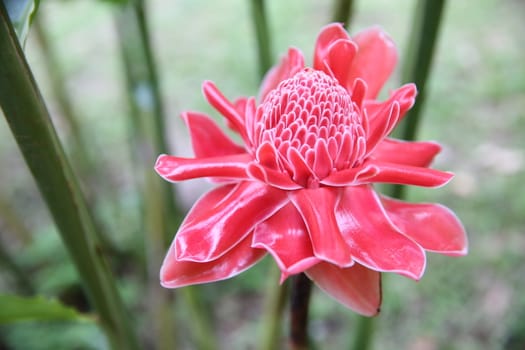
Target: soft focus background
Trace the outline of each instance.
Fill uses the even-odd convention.
[[[452,258],[429,254],[426,274],[419,283],[396,275],[384,275],[383,309],[376,323],[376,349],[525,349],[525,153],[523,137],[525,130],[525,2],[489,0],[483,1],[449,1],[446,6],[418,138],[438,141],[445,147],[434,166],[457,173],[453,181],[442,189],[410,189],[408,200],[440,202],[452,208],[464,222],[469,235],[470,249],[468,257]],[[138,262],[142,257],[142,219],[144,215],[135,181],[137,175],[129,149],[128,112],[123,74],[115,28],[115,14],[119,7],[111,3],[82,0],[59,1],[42,1],[39,13],[42,26],[59,62],[58,69],[66,78],[66,85],[86,143],[85,148],[95,165],[88,171],[79,170],[99,221],[111,239],[125,254],[118,265],[119,285],[141,334],[148,335],[148,322],[141,319],[147,303]],[[213,80],[226,96],[257,95],[258,78],[256,49],[248,1],[152,0],[147,3],[152,39],[169,125],[165,131],[171,146],[165,153],[191,155],[187,134],[178,116],[183,109],[200,110],[219,117],[205,102],[201,94],[201,82]],[[0,226],[2,251],[8,251],[40,294],[56,297],[79,308],[87,307],[79,290],[78,279],[38,191],[3,118],[0,118]],[[260,324],[267,271],[273,261],[269,260],[233,279],[201,288],[212,311],[215,331],[224,349],[248,349],[255,344]],[[301,48],[310,63],[316,34],[331,19],[332,1],[299,0],[287,1],[269,0],[267,9],[274,53],[281,56],[290,45]],[[105,337],[92,321],[76,322],[28,322],[0,327],[0,349],[106,349]],[[350,25],[351,34],[371,25],[381,25],[398,45],[402,62],[416,1],[356,1],[354,19]],[[341,349],[350,341],[356,322],[356,316],[315,289],[311,307],[311,335],[321,349]],[[33,29],[24,49],[60,135],[75,164],[75,138],[61,113],[51,81],[53,73],[47,70],[40,43]],[[178,319],[179,340],[185,349],[193,349],[192,340],[184,337],[193,329],[185,307],[178,297],[173,311]],[[191,181],[178,187],[178,199],[186,209],[209,185],[205,182]],[[5,270],[0,270],[0,290],[14,293],[14,281]],[[399,72],[389,80],[388,88],[399,86]]]

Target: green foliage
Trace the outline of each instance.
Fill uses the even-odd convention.
[[[42,296],[30,297],[23,297],[14,295],[0,294],[0,324],[5,324],[20,321],[26,321],[30,320],[34,321],[65,320],[88,321],[93,321],[89,317],[82,315],[72,308],[66,306],[54,299],[49,299]]]

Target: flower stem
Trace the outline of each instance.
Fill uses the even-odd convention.
[[[214,332],[211,325],[211,312],[206,307],[205,303],[202,302],[201,291],[197,286],[186,286],[180,290],[184,297],[184,301],[188,308],[191,320],[193,337],[195,338],[196,348],[200,350],[211,350],[215,349],[218,343],[214,336]]]
[[[0,79],[0,104],[13,135],[49,209],[91,301],[97,310],[100,317],[101,324],[107,335],[113,349],[139,349],[139,343],[117,289],[116,280],[112,275],[96,238],[94,225],[88,212],[85,200],[59,141],[47,109],[23,53],[4,5],[0,1]]]
[[[354,12],[354,6],[355,4],[353,0],[334,0],[334,8],[332,16],[332,22],[342,23],[345,28],[348,29],[351,20]]]
[[[357,350],[370,349],[372,344],[374,328],[375,320],[374,318],[362,316],[359,316],[356,331],[356,335],[354,339],[352,349]]]
[[[262,337],[259,348],[261,350],[271,350],[279,348],[278,343],[281,333],[282,317],[288,293],[288,280],[281,284],[278,283],[281,272],[277,265],[272,264],[271,268],[270,277],[268,279],[266,291],[265,295],[267,299],[265,305],[264,309],[266,312],[263,316],[262,328],[263,327]]]
[[[418,95],[415,104],[405,117],[394,133],[395,136],[405,140],[415,140],[418,126],[421,120],[421,113],[426,96],[426,83],[428,79],[433,58],[445,3],[445,0],[426,0],[418,2],[415,11],[409,43],[407,50],[405,64],[402,71],[402,82],[414,82],[418,89]],[[391,196],[395,198],[402,198],[405,196],[406,186],[397,185],[392,187]]]
[[[270,38],[266,15],[264,0],[251,0],[252,23],[253,22],[257,40],[257,44],[259,61],[259,76],[262,78],[268,70],[272,66],[273,62]]]
[[[292,282],[291,299],[290,308],[291,312],[290,323],[290,348],[293,350],[307,350],[309,345],[308,328],[308,318],[309,304],[311,293],[312,283],[308,277],[303,273],[293,276]]]

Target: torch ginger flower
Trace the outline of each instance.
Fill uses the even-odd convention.
[[[253,96],[230,102],[209,80],[203,84],[203,92],[206,99],[226,120],[229,127],[241,137],[244,144],[239,145],[225,135],[211,118],[198,112],[185,112],[183,117],[189,129],[196,159],[160,155],[154,168],[164,179],[174,182],[207,176],[218,182],[218,186],[203,195],[195,204],[180,227],[161,268],[161,284],[169,288],[221,280],[234,276],[254,265],[267,253],[271,253],[282,273],[282,281],[290,275],[304,272],[318,287],[344,305],[364,315],[377,314],[381,301],[380,272],[393,272],[418,280],[424,272],[426,261],[425,250],[453,256],[467,254],[467,239],[461,223],[449,209],[437,204],[403,202],[376,193],[373,183],[386,183],[436,187],[446,184],[453,177],[450,173],[427,168],[441,147],[434,142],[404,142],[387,137],[414,103],[417,90],[414,84],[407,84],[392,92],[386,101],[376,101],[378,93],[392,72],[397,60],[396,48],[389,37],[378,28],[368,29],[351,38],[340,24],[331,24],[323,28],[317,39],[312,67],[305,67],[303,54],[292,47],[279,64],[269,71],[262,84],[258,104]]]

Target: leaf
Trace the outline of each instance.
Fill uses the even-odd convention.
[[[33,17],[39,4],[39,0],[3,0],[5,6],[9,15],[11,21],[19,40],[22,44],[23,47],[29,31],[29,27]]]
[[[81,314],[74,309],[63,304],[58,300],[46,298],[42,296],[30,297],[23,297],[14,295],[0,294],[0,325],[20,321],[54,321],[63,320],[86,321],[93,319]]]

